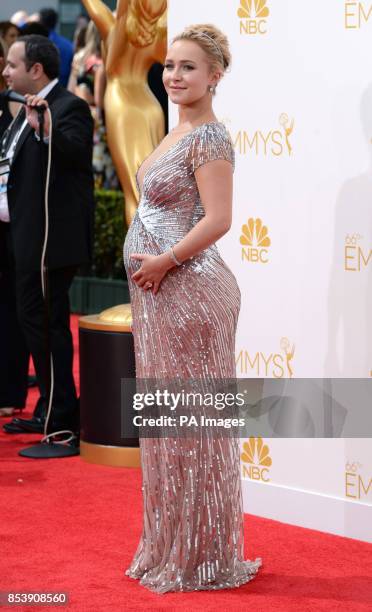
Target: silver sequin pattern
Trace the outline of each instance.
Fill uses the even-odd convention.
[[[213,122],[197,127],[158,157],[145,172],[139,206],[127,234],[124,246],[124,262],[130,287],[137,378],[230,379],[235,377],[235,335],[240,306],[240,293],[235,277],[221,257],[215,244],[171,271],[164,278],[156,296],[136,286],[130,277],[140,266],[140,262],[129,259],[132,253],[160,254],[181,240],[204,215],[194,174],[198,167],[212,160],[225,159],[234,164],[234,152],[229,135],[223,124]],[[131,565],[126,574],[139,580],[142,585],[155,592],[207,590],[237,587],[254,578],[262,563],[261,558],[244,561],[243,511],[240,475],[239,442],[236,438],[222,438],[212,433],[199,439],[156,438],[141,438],[140,443],[143,486],[143,532]]]

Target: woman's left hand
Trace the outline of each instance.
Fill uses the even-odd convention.
[[[132,280],[136,283],[137,286],[141,287],[145,290],[151,289],[153,294],[156,294],[163,279],[166,274],[174,265],[168,253],[164,253],[156,256],[145,254],[132,254],[130,258],[142,262],[140,269],[131,276]]]

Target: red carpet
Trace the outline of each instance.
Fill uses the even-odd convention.
[[[137,544],[141,528],[141,477],[139,469],[121,469],[90,465],[77,458],[37,461],[20,458],[16,451],[41,437],[26,435],[7,435],[0,433],[1,484],[0,591],[64,591],[69,593],[70,602],[66,609],[77,611],[167,610],[240,611],[266,612],[277,610],[302,612],[323,610],[336,611],[372,610],[372,546],[362,542],[321,533],[247,515],[246,520],[246,555],[252,558],[262,556],[265,565],[256,579],[237,589],[215,592],[153,594],[124,575],[124,570],[129,564]],[[2,607],[11,610],[50,610],[50,606]],[[29,396],[29,407],[35,403],[36,393],[33,389]],[[75,316],[73,322],[76,338],[77,320]]]

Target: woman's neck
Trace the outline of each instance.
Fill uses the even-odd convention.
[[[210,99],[201,104],[199,104],[195,107],[191,106],[179,106],[178,109],[179,119],[177,128],[181,129],[192,129],[197,126],[204,123],[215,121],[217,121],[216,117],[213,110]]]

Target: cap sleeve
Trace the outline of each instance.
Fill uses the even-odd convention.
[[[187,158],[190,168],[193,173],[201,166],[206,163],[220,159],[229,161],[234,167],[235,161],[234,149],[229,135],[225,127],[221,124],[208,124],[204,125],[193,134],[187,154]]]

